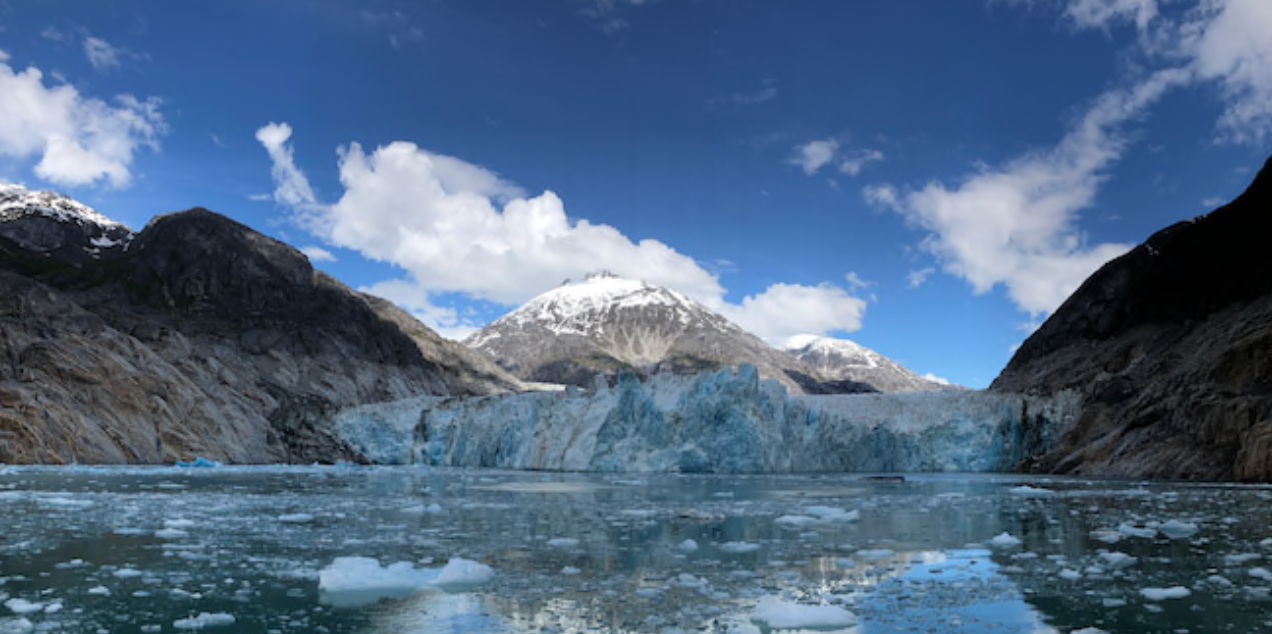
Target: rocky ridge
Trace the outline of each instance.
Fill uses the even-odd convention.
[[[1021,347],[990,389],[994,391],[1051,394],[1066,390],[1079,391],[1085,403],[1080,417],[1054,448],[1020,465],[1030,471],[1121,477],[1272,481],[1272,267],[1268,266],[1268,243],[1272,238],[1272,158],[1240,197],[1208,214],[1159,231],[1142,244],[1094,273]]]
[[[361,461],[362,457],[332,431],[333,417],[341,408],[423,394],[474,395],[519,389],[522,384],[461,345],[446,341],[385,301],[357,293],[311,267],[303,253],[203,208],[157,217],[137,234],[68,199],[47,193],[27,194],[10,185],[2,192],[4,201],[39,201],[3,206],[0,229],[0,463],[166,463],[199,455],[234,463]]]

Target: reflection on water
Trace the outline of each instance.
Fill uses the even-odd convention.
[[[768,632],[780,627],[859,634],[891,632],[1097,632],[1251,632],[1272,630],[1272,490],[1259,487],[1121,483],[1000,476],[914,476],[902,482],[865,480],[858,476],[612,476],[395,468],[224,468],[210,469],[0,468],[0,633],[21,632],[455,632]]]

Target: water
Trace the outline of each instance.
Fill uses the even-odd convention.
[[[0,632],[506,632],[510,633],[619,632],[768,632],[785,625],[856,634],[903,632],[1047,632],[1180,633],[1272,631],[1272,488],[1109,482],[995,476],[908,476],[904,482],[845,476],[722,477],[620,476],[403,468],[0,468]],[[450,560],[460,583],[436,583]]]

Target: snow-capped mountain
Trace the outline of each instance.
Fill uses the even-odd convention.
[[[477,332],[464,342],[492,356],[506,369],[523,380],[591,386],[596,375],[632,371],[643,374],[665,371],[688,373],[747,363],[757,367],[762,377],[776,379],[794,393],[822,393],[832,388],[825,387],[802,362],[771,346],[714,311],[674,290],[601,272],[548,291]],[[868,386],[839,382],[832,389],[838,392],[876,391]]]
[[[934,391],[952,389],[950,385],[924,378],[894,361],[870,349],[848,340],[812,335],[802,335],[790,338],[786,344],[786,351],[812,367],[823,380],[846,380],[866,383],[883,392]]]
[[[28,252],[51,256],[72,264],[100,258],[107,253],[125,250],[135,236],[127,226],[108,218],[90,207],[63,195],[47,191],[33,191],[18,185],[0,183],[0,238],[6,238]]]

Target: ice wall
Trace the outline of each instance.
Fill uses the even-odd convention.
[[[761,381],[751,365],[688,377],[658,374],[645,383],[624,375],[613,388],[600,381],[592,392],[576,390],[456,399],[418,399],[342,412],[337,428],[344,438],[375,462],[542,470],[716,473],[1004,471],[1047,448],[1075,420],[1080,403],[1069,394],[1047,399],[972,391],[875,395],[791,396],[773,381]]]

